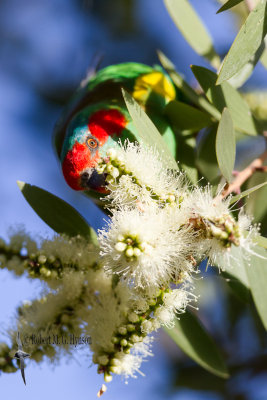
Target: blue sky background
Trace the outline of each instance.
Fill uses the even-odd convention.
[[[135,0],[135,31],[124,36],[113,34],[112,27],[119,15],[110,15],[110,22],[105,21],[89,7],[93,1],[57,0],[24,0],[2,0],[0,7],[0,122],[1,129],[0,164],[1,201],[0,236],[7,237],[8,229],[22,224],[35,235],[51,236],[52,232],[31,209],[18,190],[16,179],[40,186],[66,200],[81,212],[95,229],[102,226],[102,217],[88,199],[71,190],[65,183],[52,147],[52,130],[61,108],[48,100],[52,88],[75,87],[83,77],[87,67],[94,54],[100,50],[104,53],[103,65],[127,61],[136,61],[150,64],[157,62],[156,49],[162,49],[192,84],[193,80],[189,64],[208,66],[186,43],[172,22],[165,9],[162,0]],[[26,371],[27,386],[25,388],[19,373],[0,376],[0,397],[41,400],[60,396],[66,400],[95,398],[103,378],[97,375],[95,366],[89,368],[88,359],[82,358],[79,362],[62,360],[59,367],[43,362],[40,366],[28,361]],[[161,399],[167,396],[171,399],[217,399],[213,396],[188,391],[170,392],[171,373],[170,353],[177,350],[163,333],[158,333],[154,346],[154,358],[143,364],[142,369],[147,378],[131,379],[126,386],[118,377],[109,387],[105,399]],[[15,277],[6,271],[0,271],[1,286],[0,297],[0,323],[3,331],[13,318],[15,309],[21,301],[32,298],[40,292],[40,282]],[[218,5],[215,0],[195,0],[191,2],[205,21],[214,39],[216,49],[221,54],[227,51],[236,33],[236,27],[231,14],[225,13],[215,16]],[[249,85],[256,87],[262,86],[264,70],[260,65]],[[260,398],[266,399],[266,390]],[[104,8],[107,1],[100,1]]]

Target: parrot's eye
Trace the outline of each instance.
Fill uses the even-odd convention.
[[[88,139],[87,140],[87,144],[89,147],[90,148],[95,149],[98,145],[98,143],[96,139],[90,138]]]

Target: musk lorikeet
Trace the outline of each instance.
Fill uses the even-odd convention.
[[[176,150],[176,144],[174,134],[170,124],[164,115],[164,109],[167,103],[176,98],[176,91],[169,77],[157,66],[153,68],[142,64],[134,63],[122,63],[124,64],[113,65],[100,70],[81,87],[64,111],[55,128],[55,137],[57,152],[60,159],[64,176],[67,182],[73,189],[87,191],[92,190],[99,193],[96,197],[101,193],[105,193],[105,176],[97,173],[96,169],[99,159],[104,157],[108,148],[118,146],[119,139],[122,143],[127,139],[138,142],[138,133],[131,119],[121,93],[121,88],[126,89],[145,110],[157,127],[174,155]]]

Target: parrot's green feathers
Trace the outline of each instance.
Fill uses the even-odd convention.
[[[109,66],[99,71],[90,81],[87,86],[87,90],[92,90],[98,85],[111,80],[114,82],[119,83],[127,82],[127,87],[132,86],[136,78],[141,75],[146,74],[153,72],[153,68],[142,64],[130,62],[129,63],[125,63],[114,65]]]

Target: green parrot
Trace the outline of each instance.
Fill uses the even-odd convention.
[[[55,127],[55,140],[57,152],[61,162],[63,174],[67,183],[75,190],[90,191],[89,195],[99,199],[100,194],[107,193],[105,176],[97,172],[98,161],[106,155],[107,149],[118,146],[119,141],[123,142],[127,139],[132,142],[139,141],[138,133],[127,110],[121,91],[122,87],[129,92],[138,103],[142,106],[159,130],[174,156],[176,152],[176,145],[175,136],[170,124],[164,115],[164,109],[167,103],[176,98],[176,91],[170,77],[158,66],[153,68],[144,64],[134,63],[125,63],[116,65],[112,65],[100,70],[80,87],[71,102],[67,106]]]

